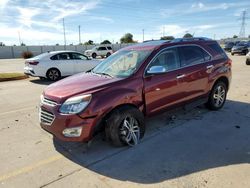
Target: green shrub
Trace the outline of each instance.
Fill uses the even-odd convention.
[[[22,57],[25,59],[32,58],[33,57],[33,53],[29,51],[25,51],[22,53]]]

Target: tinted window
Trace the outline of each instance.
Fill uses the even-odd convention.
[[[99,47],[98,50],[106,50],[106,47]]]
[[[71,53],[70,56],[71,54],[71,59],[78,60],[87,60],[87,57],[81,54],[77,53]]]
[[[177,69],[180,67],[179,58],[177,50],[177,48],[172,48],[170,49],[165,50],[160,54],[158,55],[150,65],[148,68],[149,69],[153,66],[162,66],[167,70],[165,71],[169,71]]]
[[[107,48],[108,50],[112,50],[112,47],[108,46]]]
[[[49,59],[54,60],[58,60],[58,56],[56,55],[53,56]]]
[[[207,45],[214,51],[216,55],[215,54],[215,58],[227,58],[227,56],[223,49],[220,47],[218,43],[214,43]]]
[[[187,66],[198,64],[202,63],[208,60],[210,60],[211,57],[203,50],[200,47],[196,46],[182,46],[184,47],[180,47],[181,61],[181,65],[182,67]]]
[[[63,54],[58,54],[58,60],[69,60],[70,58],[69,54],[67,53],[61,53]]]

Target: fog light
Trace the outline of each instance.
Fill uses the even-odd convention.
[[[67,128],[62,131],[64,132],[62,132],[65,137],[79,137],[80,136],[82,131],[82,127],[76,127],[72,128]]]

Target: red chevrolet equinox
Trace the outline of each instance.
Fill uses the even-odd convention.
[[[132,146],[138,144],[144,135],[145,131],[145,126],[144,117],[153,115],[165,111],[170,108],[192,104],[205,104],[210,110],[217,110],[223,107],[229,87],[231,79],[231,61],[216,41],[205,38],[194,38],[190,39],[177,39],[170,41],[150,41],[134,45],[121,49],[103,61],[93,69],[85,73],[81,73],[67,78],[50,85],[46,88],[41,96],[41,102],[39,115],[42,128],[53,134],[57,138],[66,141],[89,141],[99,132],[104,130],[107,138],[110,142],[116,146],[128,145]]]

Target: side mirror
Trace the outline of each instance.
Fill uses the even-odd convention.
[[[165,67],[161,66],[152,66],[148,71],[147,69],[147,74],[156,74],[165,73],[167,71]]]

